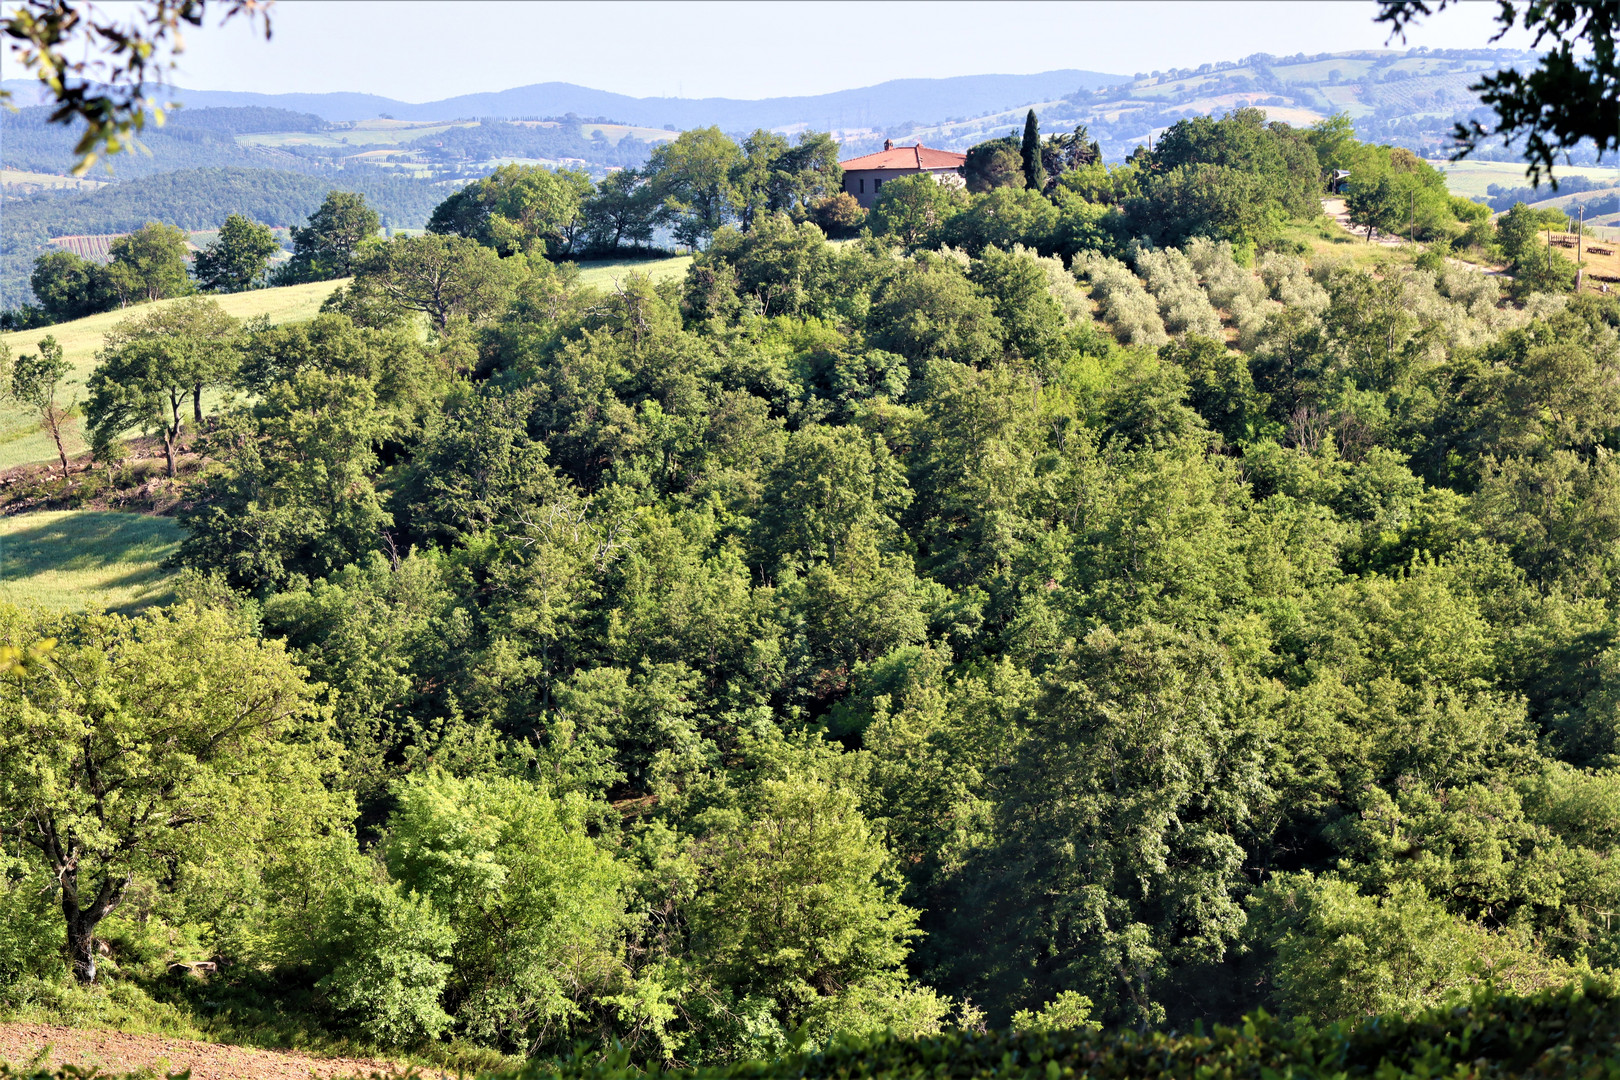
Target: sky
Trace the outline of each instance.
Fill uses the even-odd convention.
[[[1287,54],[1384,48],[1389,31],[1373,23],[1375,0],[1048,2],[712,2],[442,2],[426,0],[278,0],[272,11],[273,40],[266,42],[243,22],[191,32],[172,83],[196,89],[278,92],[363,91],[414,103],[557,80],[635,96],[756,98],[814,94],[865,86],[896,78],[1031,73],[1068,68],[1126,74],[1239,58],[1257,52]],[[1449,7],[1409,35],[1410,46],[1483,48],[1494,32],[1495,3],[1476,0]],[[1518,32],[1501,44],[1526,49],[1530,40]]]

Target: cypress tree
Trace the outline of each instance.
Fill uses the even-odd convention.
[[[1046,179],[1041,157],[1038,121],[1034,110],[1030,109],[1027,114],[1021,149],[1024,173],[1027,187],[1036,191],[1043,191]]]

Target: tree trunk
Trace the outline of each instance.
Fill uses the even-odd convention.
[[[181,410],[187,393],[171,389],[169,393],[171,408],[171,422],[165,429],[164,434],[169,479],[177,478],[176,452],[179,433],[182,427]]]
[[[94,930],[100,920],[93,911],[81,912],[64,897],[63,906],[66,922],[66,942],[68,955],[75,980],[82,984],[94,983],[97,972],[97,954]]]
[[[60,460],[64,482],[69,479],[69,467],[61,435],[61,417],[57,415],[54,405],[49,405],[46,417]]]
[[[93,982],[97,973],[97,945],[94,933],[96,926],[120,905],[130,881],[127,877],[120,881],[110,878],[103,879],[92,902],[84,908],[80,906],[76,871],[69,871],[62,876],[61,907],[65,918],[67,952],[75,979],[84,985]]]
[[[203,386],[199,384],[193,387],[192,396],[195,425],[200,429],[203,424],[203,415],[200,402]]]

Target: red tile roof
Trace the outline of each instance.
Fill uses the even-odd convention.
[[[965,164],[965,154],[929,148],[919,145],[895,147],[841,162],[841,167],[846,170],[913,170],[959,168]]]

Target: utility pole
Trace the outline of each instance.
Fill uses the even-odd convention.
[[[1584,273],[1582,263],[1585,205],[1583,201],[1580,205],[1581,214],[1577,232],[1577,256],[1576,260],[1577,270],[1575,288],[1576,294],[1581,290]]]

